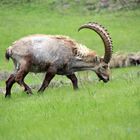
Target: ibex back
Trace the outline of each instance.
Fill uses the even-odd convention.
[[[23,86],[25,90],[28,94],[33,94],[30,88],[24,81],[25,76],[30,72],[38,73],[43,72],[47,72],[42,85],[38,91],[39,92],[43,92],[53,78],[57,74],[61,75],[65,75],[71,80],[74,89],[78,89],[78,82],[75,74],[74,73],[78,71],[91,70],[95,72],[99,78],[105,82],[109,81],[109,69],[108,64],[111,58],[112,54],[112,42],[110,37],[106,29],[102,26],[96,23],[89,23],[81,26],[79,30],[86,28],[94,30],[101,37],[104,44],[105,49],[105,53],[103,58],[98,56],[95,52],[80,44],[66,36],[54,35],[42,35],[40,34],[27,36],[16,41],[6,50],[5,56],[8,60],[10,57],[13,61],[15,66],[15,72],[12,74],[10,76],[6,82],[6,92],[5,97],[10,96],[11,94],[11,89],[14,83],[18,83],[19,85]]]

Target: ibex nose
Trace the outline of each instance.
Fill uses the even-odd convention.
[[[109,80],[109,76],[107,79],[103,79],[103,82],[107,83],[110,79]]]
[[[99,81],[101,81],[101,80],[106,83],[106,81],[107,83],[110,79],[108,75],[101,75],[97,74],[99,78]]]

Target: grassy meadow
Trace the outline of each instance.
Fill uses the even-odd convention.
[[[61,86],[56,86],[52,84],[42,95],[38,95],[35,88],[33,91],[34,95],[30,97],[23,92],[22,93],[22,88],[15,84],[12,91],[12,97],[9,99],[5,99],[3,94],[0,94],[0,140],[26,140],[24,139],[36,140],[46,139],[53,140],[114,140],[136,140],[140,139],[140,66],[137,67],[131,67],[115,69],[111,69],[111,81],[105,84],[102,82],[98,82],[96,75],[92,72],[81,72],[77,74],[79,81],[79,90],[73,91],[70,81],[65,76],[56,76],[51,83],[56,82],[62,83]],[[106,12],[108,11],[101,11],[100,13],[94,12],[91,13],[78,11],[70,9],[70,11],[66,10],[60,11],[48,9],[44,6],[40,7],[29,5],[22,5],[24,6],[8,7],[0,7],[0,71],[5,71],[12,72],[13,68],[12,62],[7,62],[4,57],[6,48],[11,45],[12,42],[26,35],[39,33],[48,34],[58,34],[67,35],[90,48],[96,50],[101,56],[104,52],[103,44],[100,38],[92,31],[88,30],[84,30],[80,32],[76,32],[79,26],[90,21],[98,22],[107,28],[112,38],[114,49],[113,48],[114,53],[118,51],[125,52],[136,52],[140,50],[140,42],[139,38],[140,32],[140,9],[133,10]],[[41,84],[43,76],[31,74],[27,76],[26,81],[29,85]],[[4,80],[0,82],[0,88],[4,88],[5,84]]]

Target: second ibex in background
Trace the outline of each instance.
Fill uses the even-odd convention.
[[[78,89],[78,84],[77,79],[74,73],[78,71],[90,70],[95,72],[99,78],[105,82],[109,81],[109,69],[108,64],[110,61],[112,54],[112,42],[108,32],[105,28],[97,23],[89,23],[81,26],[78,31],[84,28],[87,28],[95,31],[101,38],[104,44],[105,49],[105,53],[103,58],[98,56],[94,51],[89,49],[83,45],[76,42],[68,37],[59,35],[43,35],[39,34],[35,35],[31,35],[20,39],[13,43],[7,50],[5,55],[7,59],[11,58],[13,60],[15,67],[15,72],[12,74],[10,76],[6,82],[6,92],[5,97],[11,95],[11,89],[14,83],[16,82],[20,85],[24,87],[26,92],[29,94],[33,93],[30,88],[24,81],[25,76],[30,72],[38,73],[43,72],[47,73],[39,91],[39,92],[43,92],[53,78],[57,74],[61,75],[65,75],[71,80],[74,89]]]

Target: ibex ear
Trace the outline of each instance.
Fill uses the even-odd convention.
[[[101,56],[100,61],[100,62],[104,62],[104,60]]]
[[[75,58],[78,60],[82,60],[82,58],[78,56]]]

